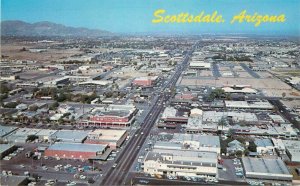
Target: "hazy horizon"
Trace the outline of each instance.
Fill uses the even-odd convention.
[[[157,34],[161,33],[185,35],[188,34],[240,34],[298,36],[300,35],[300,12],[299,14],[300,1],[294,0],[277,0],[276,3],[272,0],[253,0],[249,1],[223,0],[163,0],[144,1],[132,0],[105,0],[101,1],[65,0],[61,1],[55,0],[46,0],[42,1],[36,0],[1,0],[1,21],[14,20],[19,20],[30,23],[47,21],[72,27],[83,27],[91,29],[98,29],[120,34]],[[226,19],[226,23],[222,24],[205,23],[163,24],[154,24],[150,22],[154,18],[153,14],[156,9],[165,9],[168,14],[177,14],[183,12],[188,12],[196,15],[200,12],[211,13],[216,10]],[[252,23],[230,24],[230,18],[245,9],[250,14],[257,12],[263,14],[286,14],[286,23],[263,23],[257,28]]]

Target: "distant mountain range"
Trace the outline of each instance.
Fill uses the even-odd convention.
[[[1,24],[1,35],[4,36],[51,36],[72,37],[90,37],[109,36],[113,35],[113,34],[107,31],[100,30],[96,29],[90,29],[81,27],[79,28],[70,27],[60,24],[58,24],[46,21],[42,22],[33,23],[29,23],[17,20],[13,20],[15,21],[2,21]]]

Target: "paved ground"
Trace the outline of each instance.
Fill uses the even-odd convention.
[[[248,72],[252,77],[256,78],[260,78],[260,76],[246,65],[245,63],[241,63],[240,65],[244,68],[244,70]]]

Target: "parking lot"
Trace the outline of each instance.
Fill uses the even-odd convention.
[[[12,158],[8,160],[1,160],[1,171],[2,175],[8,174],[15,175],[26,175],[35,177],[39,177],[42,183],[48,180],[59,180],[60,184],[64,185],[69,182],[74,182],[81,185],[87,185],[91,179],[95,180],[101,174],[101,170],[102,166],[99,162],[93,162],[71,159],[57,159],[43,156],[43,152],[39,158],[33,158],[33,156],[27,158],[26,155],[29,151],[33,152],[39,145],[30,143],[28,144],[22,144],[22,147],[17,150],[9,155],[8,156]],[[46,144],[40,145],[45,146]]]

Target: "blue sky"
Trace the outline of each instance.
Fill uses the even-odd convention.
[[[222,33],[238,33],[269,34],[292,35],[300,35],[300,0],[1,0],[1,20],[20,20],[32,23],[42,21],[49,21],[75,27],[83,27],[101,29],[117,33],[175,33],[179,34]],[[211,13],[216,10],[223,15],[226,21],[224,24],[190,23],[192,24],[152,24],[151,21],[154,17],[153,14],[156,9],[164,9],[170,14],[177,14],[182,12],[186,12],[197,15],[203,10],[207,13]],[[264,23],[258,27],[254,27],[253,24],[229,24],[232,17],[245,9],[249,14],[256,12],[263,14],[279,14],[284,13],[286,16],[286,23]]]

